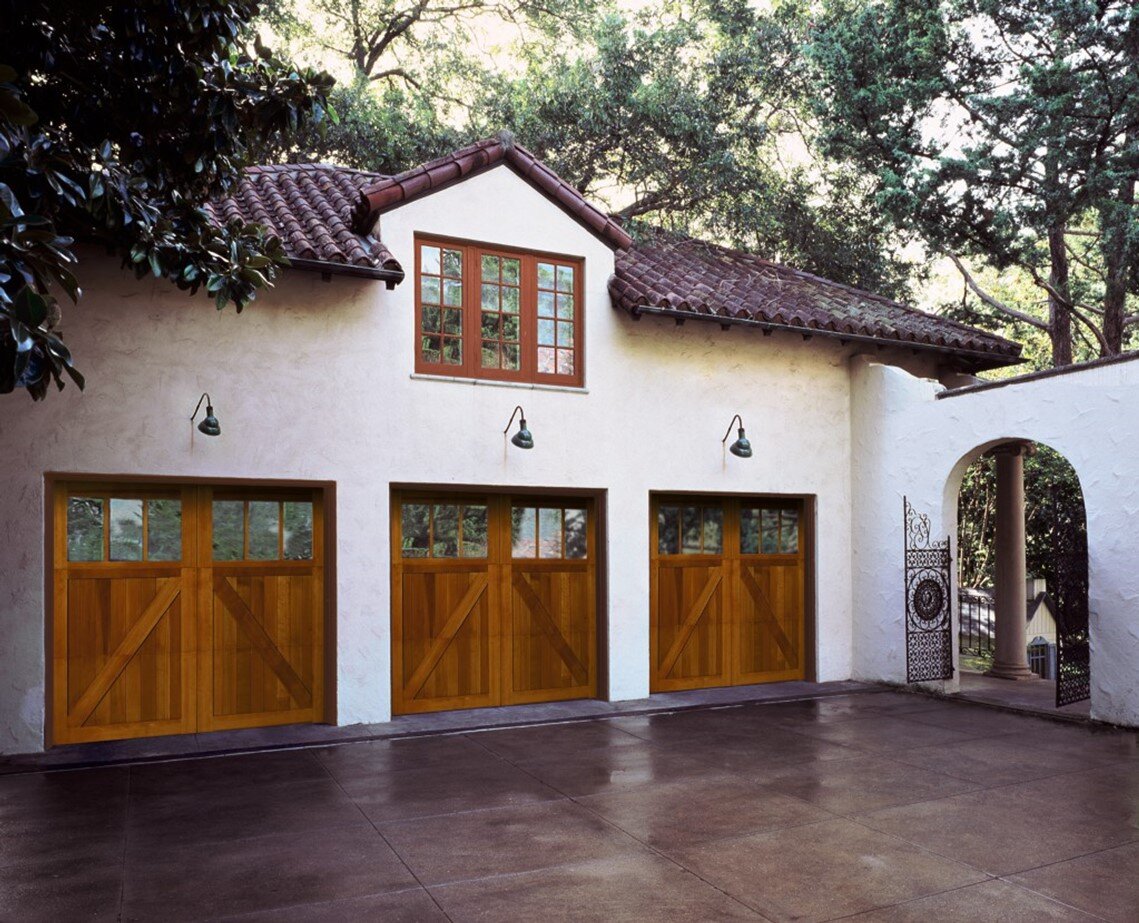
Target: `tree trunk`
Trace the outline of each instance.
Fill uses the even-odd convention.
[[[1104,314],[1103,331],[1105,342],[1102,355],[1117,355],[1122,352],[1126,311],[1127,280],[1130,273],[1129,242],[1135,199],[1136,174],[1128,173],[1121,182],[1116,201],[1108,203],[1100,210],[1101,234],[1101,248],[1105,269],[1105,289],[1103,303]],[[1125,148],[1130,154],[1139,144],[1139,133],[1133,128],[1128,134]]]
[[[1071,301],[1069,285],[1069,264],[1063,227],[1049,228],[1048,236],[1050,267],[1048,302],[1049,310],[1049,333],[1051,341],[1053,367],[1065,366],[1073,363]]]

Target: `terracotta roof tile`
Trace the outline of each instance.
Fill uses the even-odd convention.
[[[295,264],[380,278],[393,285],[404,277],[400,264],[373,231],[381,212],[503,162],[616,250],[616,270],[608,285],[614,306],[635,314],[646,313],[795,330],[805,334],[882,341],[947,352],[961,369],[975,371],[1018,362],[1020,345],[947,319],[921,312],[886,298],[829,281],[746,253],[692,239],[657,236],[636,245],[618,223],[597,209],[507,136],[478,143],[394,177],[317,164],[250,167],[232,196],[208,206],[218,220],[240,219],[262,223],[282,238],[287,253]]]
[[[888,341],[957,354],[960,366],[975,371],[1019,362],[1021,345],[954,321],[919,311],[892,300],[840,284],[739,251],[688,238],[675,239],[661,236],[616,254],[616,270],[608,285],[614,305],[635,315],[646,312],[729,323],[748,323],[770,328],[790,328],[804,333]]]
[[[291,260],[343,268],[347,272],[382,278],[393,284],[403,277],[403,271],[399,263],[378,237],[357,232],[352,218],[364,188],[384,178],[378,174],[319,164],[255,166],[247,169],[235,191],[227,198],[211,203],[207,208],[220,222],[236,219],[264,224],[283,241],[284,249]]]
[[[616,249],[625,249],[632,243],[631,238],[618,223],[584,199],[580,193],[535,158],[533,154],[515,143],[507,132],[495,138],[484,140],[394,176],[382,178],[365,188],[354,217],[357,228],[371,227],[380,214],[399,205],[439,189],[503,162],[593,233]]]

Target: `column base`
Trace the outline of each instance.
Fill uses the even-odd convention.
[[[1021,681],[1033,681],[1042,679],[1038,675],[1030,670],[1027,666],[1018,664],[1003,664],[996,661],[993,666],[982,675],[989,677],[1006,680]]]

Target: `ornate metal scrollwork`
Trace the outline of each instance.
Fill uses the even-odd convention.
[[[1088,699],[1090,694],[1089,572],[1086,522],[1082,506],[1054,492],[1051,498],[1051,516],[1055,525],[1052,537],[1053,559],[1049,591],[1056,609],[1057,635],[1057,668],[1056,703],[1059,707]]]
[[[928,516],[916,512],[904,497],[907,679],[910,683],[946,679],[953,677],[951,624],[950,561],[950,542],[948,537],[944,540],[931,541],[931,528]]]

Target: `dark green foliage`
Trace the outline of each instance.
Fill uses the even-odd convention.
[[[392,85],[380,89],[364,78],[353,82],[336,86],[328,98],[339,117],[335,125],[310,125],[288,140],[287,146],[266,153],[265,159],[281,159],[299,163],[321,161],[390,175],[454,150],[467,140],[459,132],[441,122],[429,100],[422,94]]]
[[[1083,495],[1076,472],[1062,455],[1047,446],[1036,444],[1036,453],[1024,459],[1026,520],[1026,563],[1028,575],[1046,579],[1050,588],[1055,584],[1057,536],[1086,530]],[[992,587],[994,576],[996,485],[995,463],[992,457],[982,456],[966,470],[958,502],[958,584],[967,587]]]
[[[325,95],[333,83],[327,75],[295,70],[251,38],[247,25],[257,12],[256,2],[212,0],[121,4],[5,0],[0,6],[5,58],[0,80],[0,393],[23,383],[34,398],[44,397],[52,379],[62,388],[64,372],[82,386],[67,349],[52,331],[59,319],[59,292],[76,302],[80,294],[72,245],[75,239],[98,241],[120,254],[136,274],[166,278],[192,293],[204,287],[220,308],[231,301],[239,309],[272,282],[285,259],[280,243],[257,225],[217,227],[201,207],[209,198],[226,192],[265,143],[279,143],[303,125],[326,118]]]
[[[299,53],[338,59],[357,74],[354,82],[337,88],[333,98],[341,123],[318,136],[303,134],[277,157],[327,160],[390,174],[506,129],[575,187],[629,221],[714,238],[843,282],[905,298],[913,267],[896,255],[904,238],[870,204],[871,186],[856,171],[824,162],[811,154],[801,50],[806,20],[793,4],[781,4],[771,13],[759,13],[745,0],[663,0],[637,14],[620,15],[607,4],[580,0],[467,4],[448,18],[446,0],[405,8],[388,0],[321,0],[307,13],[288,0],[269,7],[269,21],[290,38]],[[473,10],[518,24],[522,36],[507,65],[496,71],[475,53],[467,16]]]
[[[534,43],[522,51],[527,67],[519,78],[497,78],[474,108],[475,135],[506,127],[565,179],[588,196],[613,201],[618,216],[722,241],[848,283],[904,297],[910,268],[896,256],[898,235],[867,206],[868,189],[852,171],[833,167],[809,156],[800,43],[803,21],[795,9],[783,4],[770,14],[758,13],[745,1],[665,2],[635,17],[602,16],[579,45]]]
[[[1032,279],[1048,310],[1004,303],[973,290],[990,307],[1049,334],[1055,365],[1073,361],[1073,342],[1084,337],[1099,354],[1118,354],[1129,341],[1139,289],[1139,219],[1134,194],[1139,172],[1139,6],[1115,0],[829,0],[808,47],[817,86],[814,98],[825,154],[862,170],[875,181],[874,205],[902,229],[919,235],[934,252],[975,258],[999,269],[1017,267]]]

